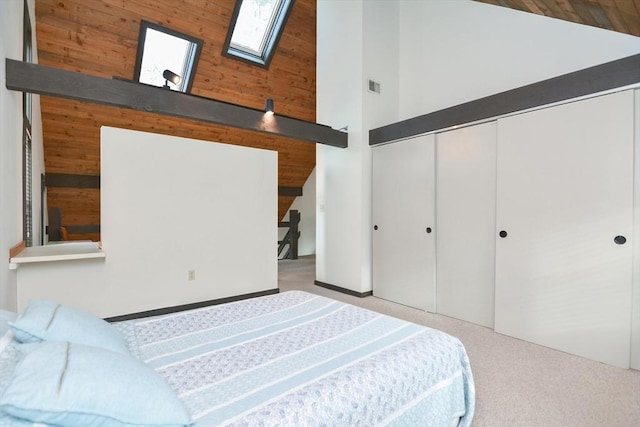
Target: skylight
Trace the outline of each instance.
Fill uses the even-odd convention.
[[[134,79],[145,84],[161,87],[167,87],[172,90],[188,92],[191,88],[202,44],[201,40],[142,20],[141,25]],[[180,81],[176,83],[162,76],[166,69],[180,76]]]
[[[227,56],[231,56],[263,66],[268,67],[290,11],[295,0],[237,0],[236,6],[223,52]]]

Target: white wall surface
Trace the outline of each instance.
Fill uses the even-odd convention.
[[[335,128],[349,127],[349,148],[344,149],[318,145],[316,151],[317,222],[316,227],[316,280],[357,290],[362,288],[360,268],[363,236],[360,231],[360,218],[363,213],[362,202],[362,156],[364,131],[362,125],[362,43],[363,39],[362,26],[362,1],[337,2],[328,0],[318,0],[317,5],[317,70],[316,111],[317,121]]]
[[[317,146],[317,227],[316,280],[360,292],[371,291],[371,154],[368,144],[368,129],[387,123],[387,119],[396,117],[398,98],[397,90],[398,84],[397,57],[398,7],[396,2],[345,1],[318,0],[317,53],[317,120],[338,129],[348,124],[349,147],[345,149],[323,146]],[[367,92],[367,82],[369,78],[381,83],[381,95]]]
[[[18,279],[21,292],[31,292],[30,297],[44,297],[106,317],[227,297],[277,288],[277,263],[275,247],[277,236],[277,152],[113,128],[103,127],[101,133],[101,234],[106,259],[44,263],[19,267]],[[189,269],[195,271],[195,280],[188,280]]]
[[[581,69],[640,53],[640,38],[629,35],[468,0],[434,0],[424,1],[400,0],[400,118],[406,119]]]
[[[22,93],[7,90],[4,83],[6,79],[5,58],[22,60],[23,20],[24,0],[0,0],[0,82],[0,155],[0,258],[5,261],[0,263],[0,309],[16,310],[17,300],[17,276],[15,271],[10,271],[7,260],[9,249],[23,240],[22,197],[22,128],[23,124]],[[33,96],[32,146],[33,160],[33,186],[34,244],[40,241],[39,225],[40,211],[40,175],[44,170],[42,139],[42,129],[38,96]],[[35,0],[28,0],[33,38],[34,62],[37,62],[37,50],[35,38]]]
[[[298,256],[312,255],[316,253],[316,173],[314,168],[303,186],[303,196],[296,197],[289,210],[298,210],[300,214],[300,220],[299,227],[300,237],[298,241]],[[287,228],[279,228],[278,240],[281,240],[287,232]],[[288,211],[280,221],[289,221],[289,213]],[[284,256],[285,249],[282,255]]]

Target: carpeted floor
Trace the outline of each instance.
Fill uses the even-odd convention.
[[[461,339],[467,350],[473,370],[476,388],[476,410],[473,425],[478,427],[555,426],[603,427],[624,426],[640,426],[640,371],[620,369],[495,333],[491,329],[444,316],[425,312],[373,297],[359,298],[340,293],[314,285],[315,273],[315,258],[311,256],[292,261],[286,260],[279,261],[279,286],[281,292],[297,289],[326,296],[444,331]]]

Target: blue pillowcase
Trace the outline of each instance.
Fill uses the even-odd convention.
[[[47,300],[30,300],[24,311],[15,321],[10,323],[12,331],[18,341],[25,343],[39,342],[44,340],[61,341],[68,341],[74,343],[98,347],[124,354],[129,354],[128,346],[125,338],[119,331],[105,321],[91,314],[60,305]]]
[[[0,338],[2,338],[9,329],[9,322],[13,322],[17,317],[16,313],[0,309]]]
[[[11,381],[0,398],[0,409],[12,416],[36,422],[73,427],[129,427],[136,426],[177,427],[191,424],[190,415],[169,385],[148,366],[132,357],[99,348],[64,342],[49,341],[36,344],[23,344],[26,354],[17,366]]]

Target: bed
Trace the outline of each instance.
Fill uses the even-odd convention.
[[[226,425],[249,426],[469,426],[473,418],[475,397],[473,379],[466,351],[459,339],[438,331],[310,293],[293,291],[155,317],[108,324],[92,316],[48,301],[32,301],[17,320],[5,313],[4,318],[10,325],[0,342],[0,426],[23,427],[38,421],[46,425],[163,426],[194,425],[198,427]],[[40,376],[48,377],[42,385]]]

